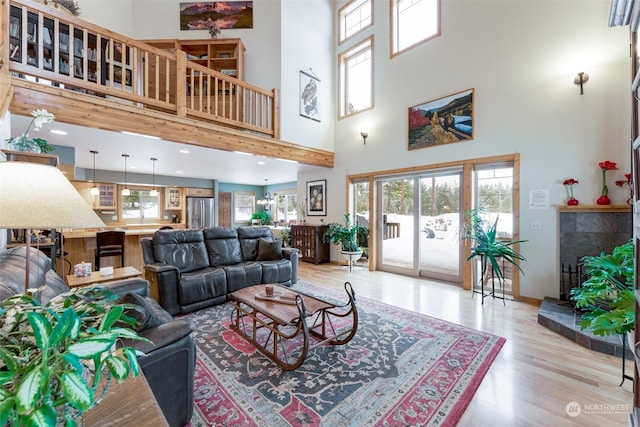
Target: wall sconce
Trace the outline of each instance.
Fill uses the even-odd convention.
[[[364,143],[365,146],[366,144],[366,140],[368,136],[368,133],[366,132],[361,132],[360,135],[362,136]]]
[[[575,84],[580,85],[580,93],[582,96],[584,92],[583,89],[583,84],[587,82],[589,79],[589,75],[584,72],[579,72],[577,76],[575,77],[574,82]]]
[[[100,190],[98,188],[96,184],[96,174],[95,157],[97,153],[98,155],[98,151],[92,150],[90,150],[90,154],[91,152],[93,156],[93,182],[94,184],[89,193],[93,196],[99,195],[100,194]]]
[[[128,196],[130,195],[130,191],[127,186],[127,158],[130,156],[127,154],[122,154],[122,158],[123,157],[125,161],[124,174],[124,187],[122,190],[122,195],[124,196]]]

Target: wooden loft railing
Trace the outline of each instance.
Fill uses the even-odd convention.
[[[184,51],[168,52],[129,38],[29,0],[21,0],[3,4],[3,39],[0,52],[3,63],[0,69],[0,91],[3,91],[1,76],[7,74],[7,66],[13,77],[99,97],[153,110],[170,113],[183,118],[192,118],[256,133],[271,138],[279,139],[278,95],[276,89],[268,91],[187,60]],[[10,92],[0,93],[5,99]]]

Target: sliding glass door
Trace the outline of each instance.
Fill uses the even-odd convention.
[[[381,270],[460,283],[460,256],[461,248],[458,231],[461,219],[461,189],[462,174],[460,170],[451,170],[401,177],[396,177],[378,181],[379,200],[381,204],[378,210],[379,214],[380,233],[378,266]]]

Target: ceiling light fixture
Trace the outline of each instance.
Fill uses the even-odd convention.
[[[122,158],[123,157],[125,161],[124,174],[124,187],[122,190],[122,195],[124,196],[128,196],[130,195],[130,191],[127,186],[127,158],[130,156],[127,154],[122,154]]]
[[[51,128],[50,133],[61,135],[67,135],[68,133],[66,131],[57,129],[52,129]]]
[[[98,151],[92,150],[90,150],[90,154],[91,152],[93,156],[93,182],[94,184],[90,191],[90,194],[94,196],[99,195],[100,193],[99,189],[96,184],[96,164],[95,162],[96,158],[96,154],[98,154]]]
[[[152,197],[156,197],[158,196],[158,192],[155,187],[155,163],[157,160],[157,158],[150,158],[150,159],[153,163],[153,188],[149,193],[150,196]]]
[[[366,132],[360,132],[361,137],[362,136],[364,143],[365,146],[366,144],[366,140],[368,136],[368,133]]]
[[[271,205],[275,203],[275,201],[271,196],[270,192],[266,191],[267,189],[267,179],[265,179],[265,191],[264,198],[257,201],[257,204],[263,205]]]

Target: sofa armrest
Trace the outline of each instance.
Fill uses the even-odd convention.
[[[291,284],[296,284],[297,282],[298,261],[299,257],[299,248],[293,248],[287,247],[289,248],[282,248],[283,256],[291,261],[292,267],[291,280]]]
[[[144,353],[149,356],[158,349],[166,346],[178,341],[191,333],[195,330],[195,324],[192,320],[186,319],[177,319],[166,323],[140,331],[138,335],[151,341],[152,342],[132,341],[126,342],[126,345],[130,346]]]
[[[117,295],[121,297],[128,293],[134,293],[145,297],[149,296],[149,282],[142,278],[131,278],[112,282],[103,283],[102,285]]]
[[[179,294],[178,289],[180,277],[180,272],[178,268],[174,266],[162,263],[155,263],[144,265],[145,272],[145,276],[152,286],[157,286],[159,297],[159,302],[163,308],[173,315],[179,314],[180,310],[178,299]]]
[[[146,351],[145,355],[138,358],[139,364],[152,391],[170,427],[182,427],[192,418],[194,398],[194,383],[196,352],[195,340],[192,332],[195,328],[195,322],[185,319],[179,319],[139,332],[140,335],[152,340],[154,344],[150,348],[148,343],[136,342],[128,344],[142,351]]]

